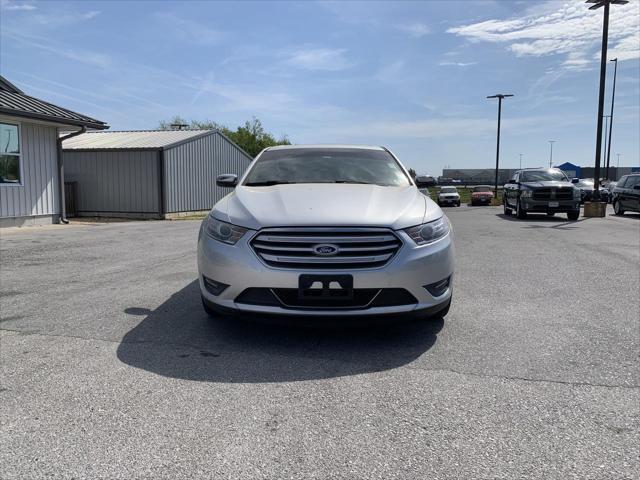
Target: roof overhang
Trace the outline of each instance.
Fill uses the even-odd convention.
[[[29,112],[19,111],[11,109],[0,107],[0,114],[13,117],[38,120],[59,125],[65,125],[69,126],[82,127],[82,126],[93,129],[104,130],[109,128],[109,126],[101,122],[80,121],[80,120],[67,119]]]

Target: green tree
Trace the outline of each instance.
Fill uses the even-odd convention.
[[[408,171],[409,175],[410,173],[411,178],[415,180],[416,175],[417,175],[416,171],[412,168],[409,168]]]
[[[200,121],[196,120],[192,120],[188,122],[183,118],[179,116],[174,116],[170,121],[160,121],[158,128],[162,130],[169,130],[179,128],[174,125],[185,125],[189,129],[217,129],[246,151],[250,156],[255,157],[260,151],[269,146],[284,145],[288,145],[291,143],[285,134],[277,140],[272,134],[265,131],[260,120],[255,117],[250,121],[246,121],[243,126],[238,126],[236,130],[232,130],[225,126],[209,120]]]

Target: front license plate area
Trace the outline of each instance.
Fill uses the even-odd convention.
[[[556,208],[559,207],[559,202],[549,202],[548,206],[552,208]]]
[[[348,274],[340,275],[325,275],[303,274],[299,276],[298,297],[300,300],[313,299],[320,299],[329,301],[334,300],[349,300],[353,299],[353,276]]]

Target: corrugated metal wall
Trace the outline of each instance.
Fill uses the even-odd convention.
[[[65,182],[77,182],[76,208],[78,215],[111,214],[159,214],[159,204],[158,151],[80,151],[64,150]]]
[[[22,186],[0,185],[0,217],[26,217],[40,215],[50,215],[59,214],[57,158],[56,147],[57,127],[26,123],[21,123],[21,134]],[[14,120],[6,119],[10,123],[19,123]]]
[[[217,187],[215,183],[217,175],[224,173],[233,173],[242,175],[251,161],[250,157],[232,143],[218,133],[214,133],[164,151],[165,171],[165,209],[167,213],[206,210],[210,209],[220,199],[231,191],[227,188]]]

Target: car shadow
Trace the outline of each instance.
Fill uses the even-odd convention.
[[[231,383],[284,382],[329,378],[390,370],[410,363],[433,346],[443,325],[443,319],[396,323],[390,322],[367,327],[338,328],[312,328],[298,326],[292,323],[281,325],[257,323],[237,319],[211,318],[202,310],[198,282],[194,281],[174,294],[153,311],[137,307],[126,308],[125,314],[144,316],[141,322],[125,335],[117,351],[118,359],[128,365],[167,377],[199,381]]]
[[[509,221],[523,223],[522,228],[529,228],[537,229],[544,228],[550,228],[566,230],[579,228],[578,223],[589,220],[589,218],[582,217],[577,220],[568,220],[564,214],[559,214],[551,217],[544,214],[530,214],[523,220],[517,218],[514,214],[510,215],[505,215],[503,212],[495,215],[505,221]],[[536,222],[533,224],[529,223],[531,222]]]

